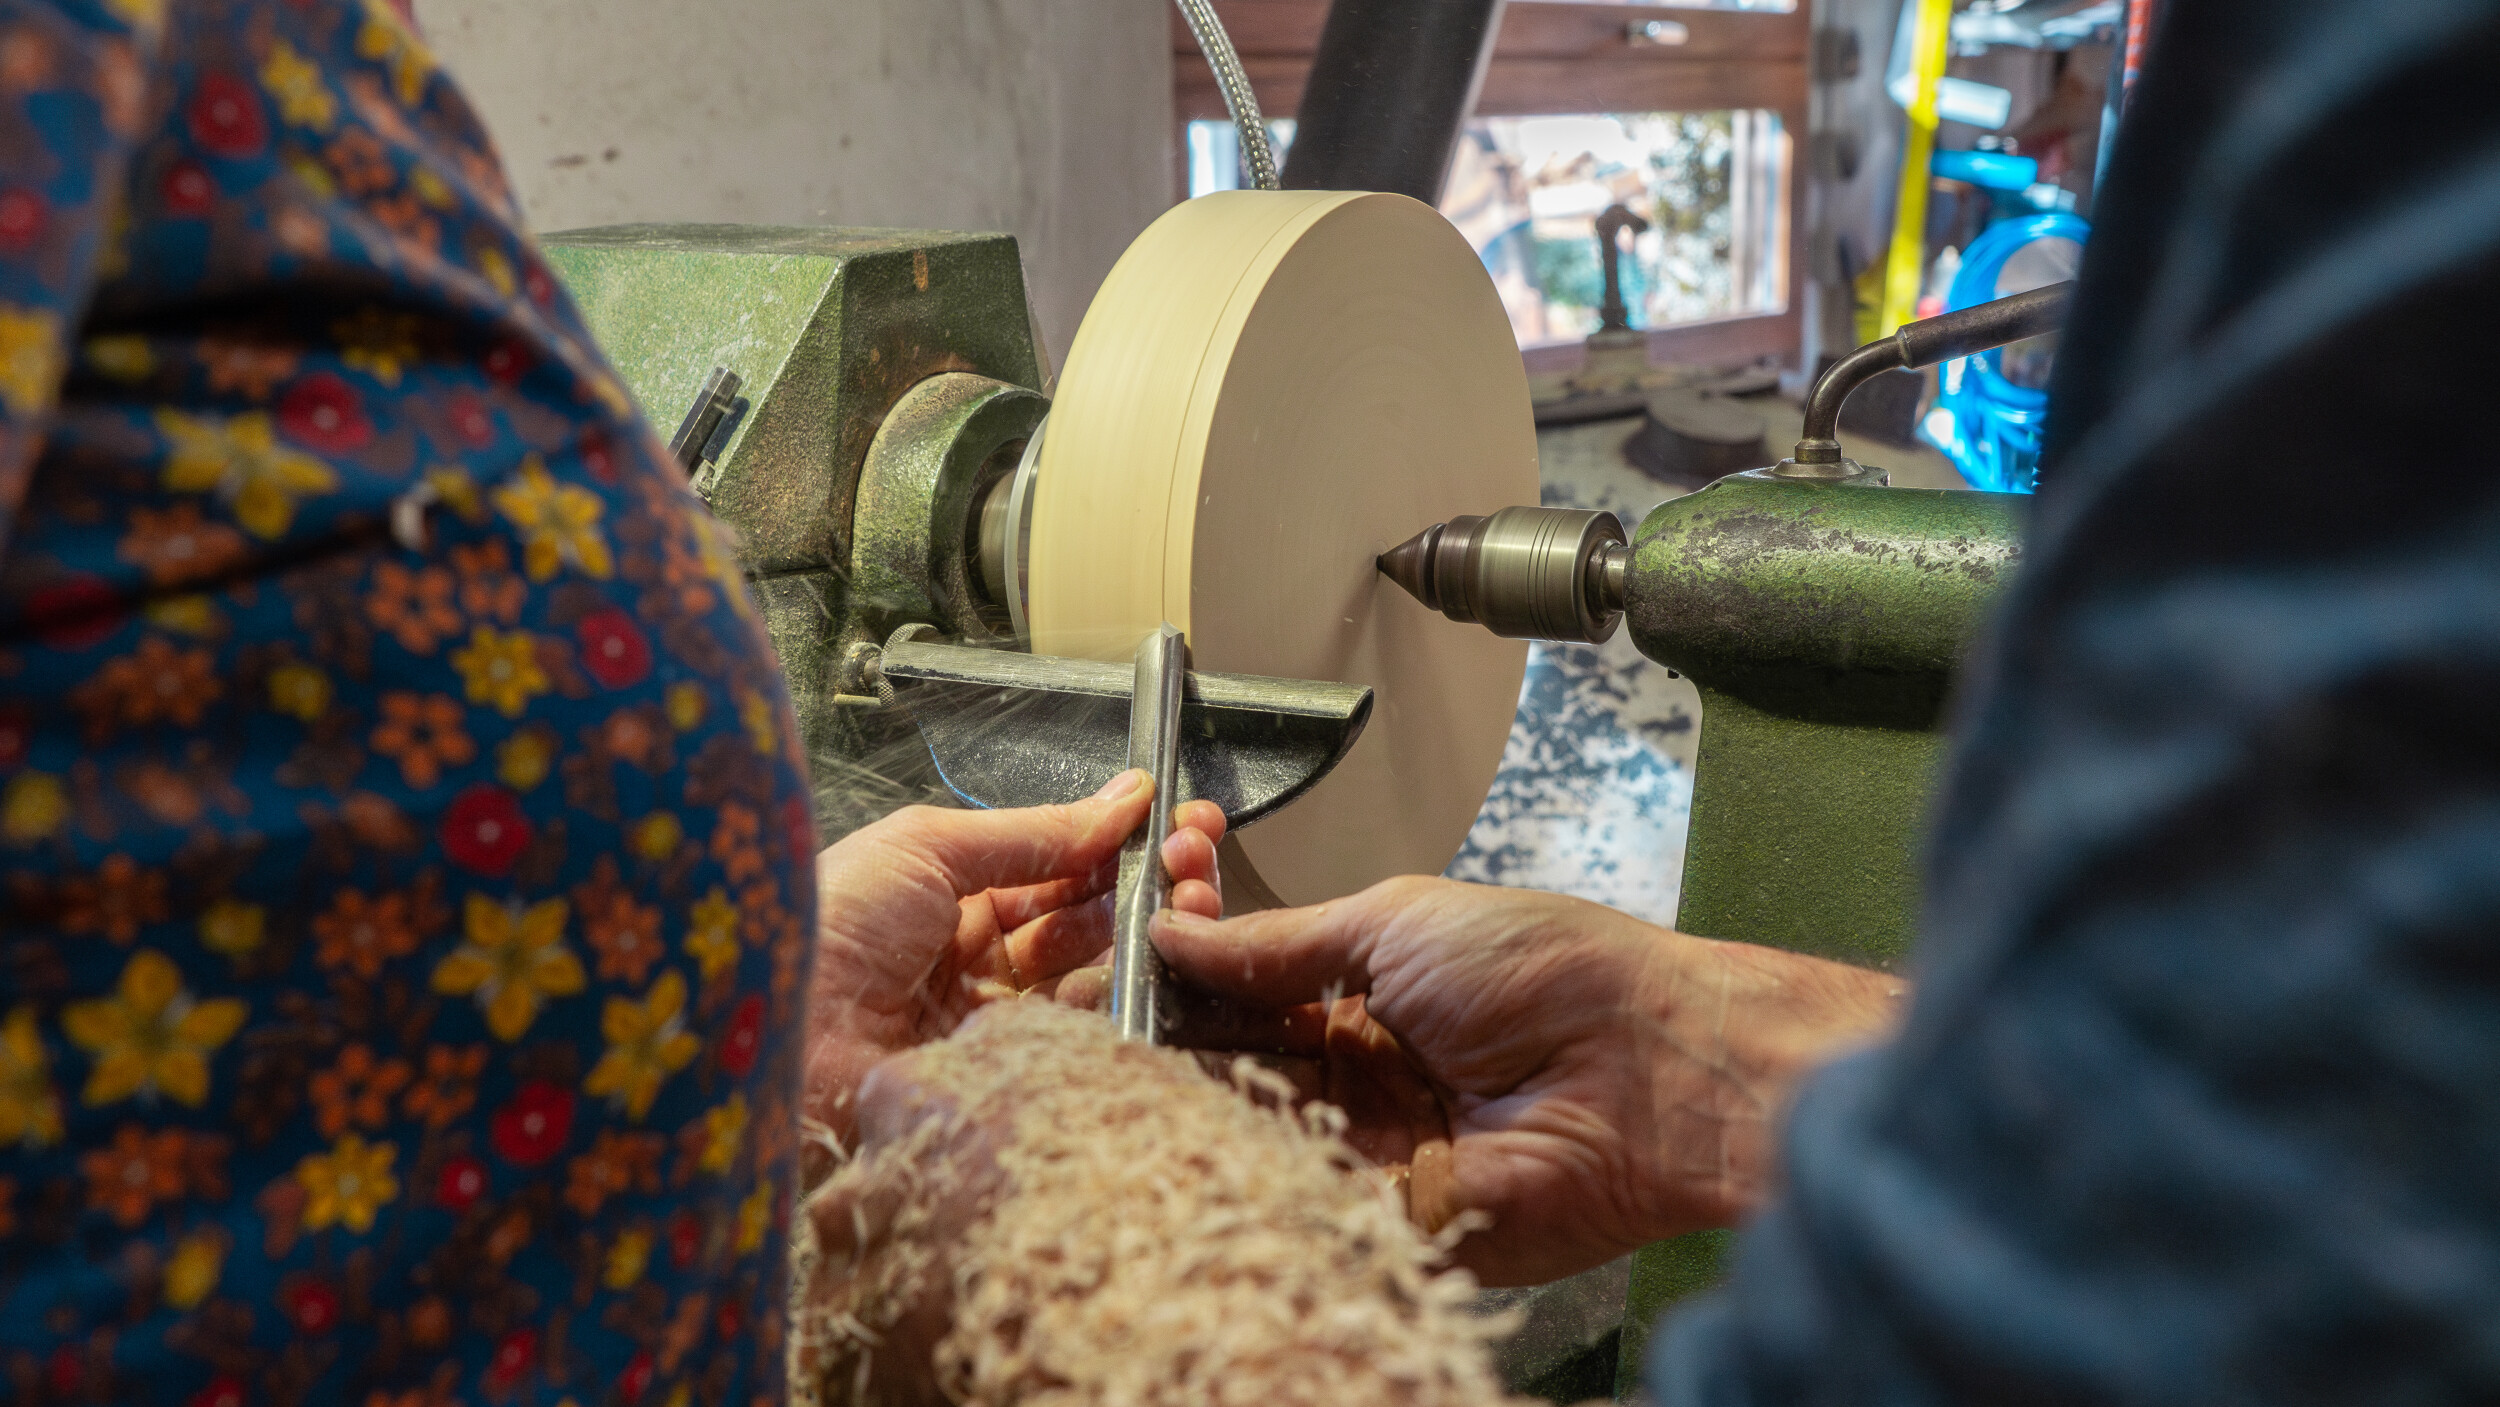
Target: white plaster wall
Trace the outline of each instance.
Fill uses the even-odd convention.
[[[1035,309],[1056,366],[1099,282],[1130,241],[1171,203],[1173,111],[1168,0],[417,0],[417,19],[496,137],[532,228],[543,231],[634,221],[871,225],[1007,231],[1019,236]]]

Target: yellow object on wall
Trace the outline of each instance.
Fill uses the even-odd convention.
[[[1933,148],[1937,124],[1938,89],[1946,67],[1952,0],[1911,0],[1917,7],[1911,67],[1917,88],[1909,112],[1894,232],[1888,259],[1879,335],[1887,335],[1913,319],[1924,281],[1926,224]]]

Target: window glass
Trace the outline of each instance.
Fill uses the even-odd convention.
[[[1650,223],[1648,231],[1624,239],[1623,289],[1632,327],[1648,329],[1726,317],[1779,313],[1787,303],[1789,140],[1776,113],[1760,110],[1486,117],[1469,122],[1456,153],[1441,208],[1482,256],[1504,301],[1522,348],[1580,340],[1598,327],[1604,277],[1593,227],[1598,215],[1619,202]],[[1191,195],[1243,185],[1237,138],[1223,122],[1192,122],[1189,131]],[[1292,138],[1292,122],[1278,121],[1271,128],[1281,164]]]

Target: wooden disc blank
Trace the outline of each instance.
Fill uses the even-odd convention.
[[[1029,605],[1036,652],[1127,661],[1146,632],[1167,619],[1187,633],[1195,668],[1364,684],[1377,691],[1371,724],[1348,758],[1308,796],[1243,832],[1228,858],[1228,901],[1263,889],[1285,903],[1314,903],[1401,873],[1439,874],[1460,847],[1492,783],[1519,697],[1526,647],[1437,616],[1375,572],[1375,557],[1435,521],[1538,501],[1537,448],[1524,372],[1500,299],[1474,251],[1438,213],[1406,197],[1361,193],[1233,192],[1191,200],[1162,217],[1124,255],[1088,312],[1060,380],[1035,482]]]

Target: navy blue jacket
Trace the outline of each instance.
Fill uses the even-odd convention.
[[[1792,1115],[1784,1196],[1745,1234],[1730,1287],[1668,1322],[1649,1360],[1652,1393],[1674,1407],[1780,1403],[2368,1404],[2500,1399],[2500,458],[2491,441],[2500,330],[2500,8],[2485,0],[2170,0],[2120,144],[2054,393],[2052,440],[2023,575],[1971,672],[1933,845],[1919,990],[1898,1043],[1817,1077]]]

